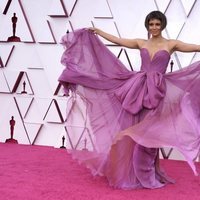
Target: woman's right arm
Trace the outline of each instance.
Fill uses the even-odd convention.
[[[98,35],[111,42],[119,45],[122,46],[134,49],[140,49],[142,45],[140,44],[145,40],[137,39],[130,39],[120,38],[113,35],[105,32],[97,28],[89,28],[89,30]]]

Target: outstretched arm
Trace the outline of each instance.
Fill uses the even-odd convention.
[[[113,43],[118,44],[118,45],[130,48],[136,49],[140,49],[144,40],[140,39],[130,39],[120,38],[113,35],[105,32],[97,28],[89,28],[89,30],[90,30],[94,33]]]
[[[173,40],[172,45],[173,43],[173,49],[174,51],[187,52],[200,52],[200,45],[185,43],[181,41],[177,40]]]

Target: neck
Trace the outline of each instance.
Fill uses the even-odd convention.
[[[153,41],[158,41],[162,39],[163,39],[162,35],[156,35],[158,36],[153,36],[149,39]]]

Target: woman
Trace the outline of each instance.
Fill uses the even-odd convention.
[[[104,175],[108,180],[110,185],[116,188],[128,189],[143,188],[158,188],[173,182],[164,172],[160,170],[158,159],[158,148],[163,147],[171,147],[175,148],[181,152],[193,170],[195,174],[197,174],[194,161],[198,155],[200,147],[200,134],[199,129],[200,103],[198,99],[200,78],[199,74],[200,68],[200,62],[196,62],[190,66],[176,72],[165,74],[171,54],[175,51],[190,52],[200,50],[200,45],[188,44],[175,40],[171,40],[165,39],[162,35],[162,30],[166,27],[167,21],[165,15],[158,11],[153,11],[146,17],[145,25],[150,36],[149,40],[141,39],[124,39],[116,37],[101,30],[96,28],[84,29],[78,30],[63,37],[62,42],[67,48],[62,57],[62,63],[67,66],[58,80],[64,85],[64,87],[80,97],[75,100],[84,102],[86,109],[86,116],[87,120],[86,125],[92,135],[94,144],[92,151],[71,150],[72,156],[88,167],[94,175]],[[96,34],[116,44],[126,47],[140,50],[142,63],[140,72],[128,71],[125,66],[101,43]]]

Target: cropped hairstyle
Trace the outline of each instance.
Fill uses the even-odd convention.
[[[155,19],[160,20],[161,24],[161,30],[165,29],[166,25],[167,25],[167,21],[166,17],[162,12],[158,11],[153,11],[149,13],[146,17],[145,22],[145,26],[148,31],[149,29],[149,21],[153,19]]]

